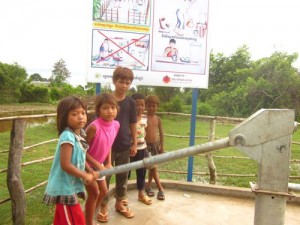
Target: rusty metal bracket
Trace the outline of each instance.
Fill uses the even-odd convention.
[[[258,188],[255,182],[250,182],[250,185],[252,192],[256,193],[254,194],[258,194],[258,193],[271,195],[284,196],[290,198],[294,198],[297,196],[292,192],[279,192],[275,191],[263,190]]]

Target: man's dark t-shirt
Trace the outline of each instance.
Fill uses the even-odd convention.
[[[135,101],[131,98],[127,96],[126,96],[124,100],[118,102],[120,109],[116,119],[120,123],[120,127],[117,135],[113,144],[112,149],[114,151],[121,151],[128,150],[131,146],[130,124],[138,122],[137,121],[137,117]]]

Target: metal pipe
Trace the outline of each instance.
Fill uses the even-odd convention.
[[[292,183],[288,183],[288,188],[294,191],[300,191],[300,184]]]
[[[142,168],[146,167],[145,168],[149,167],[149,166],[181,158],[187,157],[187,156],[199,154],[208,152],[220,149],[229,147],[229,139],[228,137],[216,141],[210,142],[204,144],[193,146],[192,146],[174,151],[165,153],[164,154],[152,156],[139,161],[134,162],[118,166],[112,168],[99,171],[99,177],[122,173],[135,169]]]

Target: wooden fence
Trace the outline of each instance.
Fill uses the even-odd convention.
[[[12,208],[12,218],[14,224],[25,224],[26,205],[25,194],[47,184],[46,180],[25,191],[23,185],[21,178],[21,167],[52,160],[54,156],[34,160],[29,162],[21,163],[22,153],[24,150],[28,150],[35,147],[58,141],[58,139],[49,140],[32,145],[24,147],[25,119],[55,117],[55,113],[51,114],[19,116],[0,118],[0,121],[13,121],[10,136],[10,145],[9,150],[0,151],[0,153],[9,153],[8,164],[8,168],[0,169],[0,173],[7,173],[7,184],[10,195],[10,198],[0,200],[0,205],[11,200]],[[205,121],[209,121],[209,136],[196,136],[195,138],[205,139],[209,141],[216,139],[215,135],[216,125],[217,122],[233,124],[237,124],[243,121],[243,118],[216,117],[212,116],[197,116],[197,118]],[[192,172],[196,175],[205,175],[210,176],[210,183],[215,184],[217,175],[216,172],[216,168],[214,163],[212,154],[209,153],[203,156],[206,157],[209,169],[209,173]],[[256,174],[218,174],[218,176],[249,177],[256,177]],[[175,113],[165,112],[160,115],[172,115],[190,117],[190,114]],[[214,158],[220,157],[220,158],[243,159],[248,159],[247,157],[225,156],[214,156]],[[186,174],[186,172],[180,171],[161,170],[159,172],[181,174]],[[185,138],[191,138],[188,136],[184,136],[169,134],[165,134],[166,137]],[[291,163],[300,163],[299,159],[292,159]],[[300,176],[291,176],[290,179],[300,179]],[[300,142],[292,142],[292,144],[300,145]],[[201,154],[196,157],[203,157]]]

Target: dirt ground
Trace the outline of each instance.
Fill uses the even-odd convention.
[[[44,103],[46,104],[40,103],[23,103],[19,104],[0,104],[0,116],[10,116],[10,112],[13,116],[19,114],[23,115],[38,114],[51,113],[55,113],[56,111],[57,104],[50,104]],[[81,99],[86,103],[88,110],[94,109],[95,96],[92,97],[88,97]]]
[[[50,111],[55,112],[56,108],[56,105],[26,105],[20,104],[14,105],[7,104],[3,105],[0,105],[0,112],[18,112],[31,111],[29,112],[36,111]]]
[[[29,104],[0,104],[0,118],[15,116],[28,115],[47,114],[49,114],[56,113],[56,109],[57,105],[55,104],[44,104],[38,103],[36,104],[33,103]],[[86,102],[88,111],[89,111],[89,115],[93,113],[92,112],[94,108],[93,102],[89,101],[90,102]],[[94,115],[95,114],[91,115],[94,116]]]
[[[55,113],[56,111],[56,105],[47,104],[43,105],[42,104],[36,105],[30,104],[32,105],[26,104],[6,104],[4,105],[0,105],[0,117],[4,117],[17,116],[23,115],[42,114]]]

